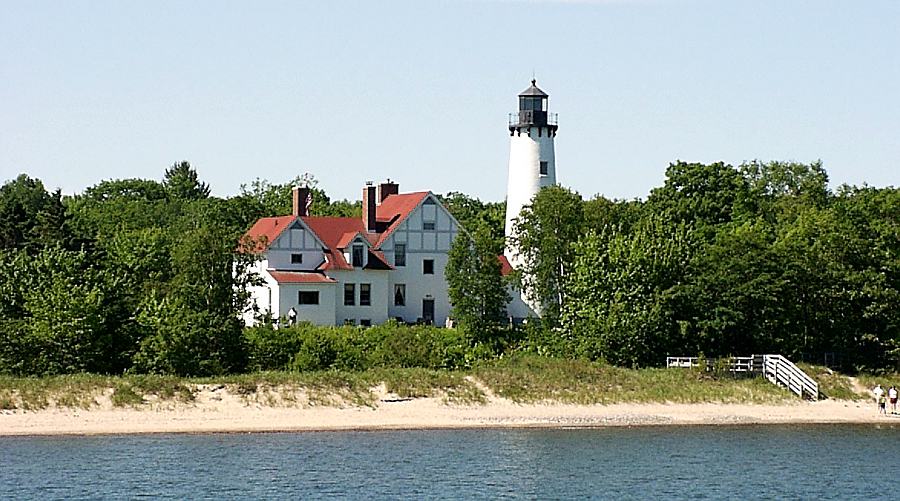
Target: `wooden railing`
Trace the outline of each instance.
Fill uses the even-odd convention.
[[[753,372],[753,356],[749,357],[730,357],[722,359],[706,359],[706,370],[711,370],[715,368],[716,363],[723,363],[729,372],[740,373],[748,373]],[[698,367],[701,359],[698,357],[667,357],[667,367],[674,367],[687,368]]]
[[[770,355],[755,355],[748,357],[729,357],[721,360],[717,363],[723,363],[729,372],[736,373],[759,374],[774,384],[784,387],[803,398],[803,396],[817,401],[819,395],[818,384],[808,375],[788,359],[780,355],[768,354]],[[688,368],[699,367],[701,358],[696,357],[667,357],[666,362],[667,367]],[[717,362],[707,358],[705,370],[710,371],[714,369]]]
[[[763,361],[763,376],[771,382],[785,387],[802,397],[806,396],[813,400],[817,400],[819,395],[818,384],[807,374],[788,359],[780,355],[762,355]]]

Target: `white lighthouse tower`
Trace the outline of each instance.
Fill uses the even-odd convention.
[[[524,206],[528,205],[542,187],[556,185],[554,142],[558,127],[557,116],[548,112],[548,95],[536,86],[536,80],[532,79],[530,87],[519,94],[519,103],[518,112],[509,115],[510,146],[505,231],[507,242],[504,253],[513,268],[517,268],[521,261],[515,248],[510,242],[510,237],[513,236],[514,222]]]

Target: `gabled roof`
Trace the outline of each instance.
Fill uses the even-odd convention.
[[[280,284],[305,283],[336,283],[336,281],[320,272],[267,270],[267,273]]]
[[[244,237],[256,241],[254,251],[263,252],[288,228],[298,219],[310,230],[323,245],[325,260],[316,270],[321,271],[334,269],[349,270],[354,269],[346,260],[341,250],[347,247],[358,235],[369,243],[367,269],[393,269],[379,248],[382,244],[431,193],[426,191],[412,193],[388,195],[376,208],[376,224],[379,233],[368,233],[362,218],[344,217],[304,216],[299,218],[292,216],[285,216],[261,218],[247,231]]]
[[[410,214],[415,208],[419,206],[431,192],[425,192],[417,192],[405,194],[397,194],[388,196],[376,209],[376,221],[382,223],[386,224],[386,229],[381,233],[377,235],[378,239],[374,247],[379,248],[382,244]]]
[[[287,216],[281,216],[261,218],[245,233],[245,237],[253,240],[255,244],[250,250],[257,252],[265,251],[281,234],[286,229],[291,226],[295,219],[292,214]]]
[[[335,247],[335,248],[340,249],[344,249],[348,247],[356,238],[358,236],[367,243],[369,247],[371,247],[371,243],[362,233],[358,232],[348,232],[343,235],[339,240]]]
[[[376,234],[371,235],[367,234],[362,219],[347,217],[320,217],[306,216],[301,218],[307,226],[326,246],[325,252],[326,260],[318,269],[323,270],[337,269],[344,270],[352,270],[353,268],[346,260],[340,249],[344,248],[358,234],[366,239],[371,245],[373,239],[378,238]],[[373,269],[389,269],[393,268],[384,260],[384,255],[376,255],[369,251],[369,263],[366,268]]]

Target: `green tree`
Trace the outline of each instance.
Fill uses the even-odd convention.
[[[59,189],[51,194],[46,191],[41,181],[23,174],[0,187],[0,248],[10,249],[19,248],[34,252],[47,247],[62,246],[68,248],[72,246],[72,237],[69,225],[69,220],[62,202],[62,197]]]
[[[632,231],[624,231],[619,227],[611,226],[602,234],[590,232],[573,245],[574,254],[570,273],[565,280],[565,290],[571,300],[563,304],[562,321],[575,353],[594,360],[599,359],[622,365],[657,365],[679,337],[681,325],[676,287],[684,281],[692,251],[691,230],[683,223],[674,223],[661,215],[642,220]]]
[[[470,339],[476,341],[483,341],[504,324],[506,306],[510,300],[501,272],[501,267],[490,230],[482,223],[471,230],[471,236],[461,233],[454,240],[448,256],[448,262],[445,272],[448,288],[448,292],[454,315],[458,320]]]
[[[691,223],[698,228],[732,221],[735,214],[742,212],[749,196],[747,182],[735,168],[720,162],[711,164],[688,163],[680,161],[669,165],[666,171],[666,178],[664,186],[652,189],[647,201],[649,208],[657,213],[667,212],[673,220]]]
[[[25,255],[22,251],[0,254],[0,283],[5,299],[0,320],[0,365],[0,371],[23,375],[61,374],[85,371],[103,373],[118,372],[126,366],[122,355],[125,351],[118,337],[113,335],[116,327],[108,314],[113,308],[115,288],[103,271],[95,265],[86,253],[69,251],[59,248],[47,248],[33,255]]]
[[[643,202],[639,200],[611,200],[597,194],[595,197],[584,202],[584,208],[585,228],[600,233],[614,227],[626,232],[639,222],[644,212]]]
[[[483,225],[487,227],[495,254],[499,254],[503,251],[505,235],[505,202],[485,202],[458,192],[451,192],[439,197],[442,203],[463,228],[470,229]]]
[[[209,185],[200,181],[196,170],[186,161],[174,163],[170,168],[166,169],[164,176],[163,185],[168,195],[173,198],[183,200],[198,200],[208,198],[210,194],[210,190]]]
[[[139,179],[125,179],[123,180],[106,180],[86,189],[84,193],[65,200],[68,211],[72,216],[72,225],[77,236],[85,240],[103,240],[124,231],[151,228],[167,228],[182,217],[184,206],[182,201],[167,199],[164,186],[156,181]]]
[[[704,247],[702,252],[698,252],[690,267],[690,278],[680,290],[689,305],[689,337],[682,344],[687,353],[704,353],[710,356],[723,356],[767,352],[783,352],[791,344],[785,341],[788,324],[784,298],[791,286],[783,273],[784,260],[773,247],[776,237],[774,228],[761,219],[721,227],[714,243]]]
[[[141,340],[140,347],[134,358],[134,368],[139,372],[188,376],[205,376],[239,372],[246,367],[246,351],[241,334],[242,324],[237,318],[203,310],[197,311],[182,303],[179,297],[171,296],[162,298],[154,297],[147,301],[138,316],[137,322],[150,333]]]
[[[209,375],[242,371],[246,364],[246,347],[243,341],[241,315],[249,300],[248,287],[256,278],[248,271],[253,258],[236,252],[234,233],[214,224],[208,224],[182,233],[174,244],[171,253],[172,277],[165,291],[151,293],[142,303],[137,317],[139,325],[146,333],[134,358],[135,368],[140,371],[186,375]]]
[[[825,208],[829,201],[828,176],[820,161],[809,164],[804,164],[793,162],[762,162],[758,160],[742,164],[739,168],[740,173],[747,180],[750,199],[748,207],[771,223],[795,217],[801,207],[810,207]]]
[[[552,186],[541,189],[528,206],[524,207],[515,224],[512,242],[522,262],[520,273],[522,289],[528,297],[540,307],[540,313],[545,326],[554,328],[558,325],[560,311],[568,299],[563,284],[572,262],[573,255],[572,244],[577,241],[583,231],[584,223],[583,202],[579,194],[561,186]]]

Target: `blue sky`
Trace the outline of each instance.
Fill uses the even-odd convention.
[[[823,161],[833,184],[898,185],[900,167],[900,2],[717,0],[273,2],[130,2],[126,1],[0,2],[0,181],[24,172],[73,194],[104,179],[136,177],[158,179],[172,162],[189,159],[217,195],[230,195],[257,176],[278,183],[309,171],[332,197],[358,199],[365,180],[399,180],[402,190],[461,191],[486,200],[504,199],[508,153],[507,115],[534,72],[561,124],[556,146],[558,181],[587,196],[642,197],[663,181],[666,166],[673,160],[738,163],[749,159]]]

